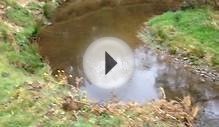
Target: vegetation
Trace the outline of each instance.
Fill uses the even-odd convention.
[[[219,11],[208,8],[198,8],[194,9],[190,9],[174,12],[168,12],[160,16],[157,16],[149,21],[147,24],[152,32],[155,39],[160,44],[164,46],[169,47],[170,53],[182,53],[185,57],[189,57],[193,64],[199,64],[206,63],[213,67],[219,67]]]
[[[4,12],[0,17],[0,91],[0,126],[7,127],[43,126],[48,127],[52,126],[56,127],[60,126],[91,127],[95,126],[100,127],[104,126],[108,127],[129,126],[156,126],[160,127],[173,126],[191,126],[191,121],[193,120],[197,110],[196,110],[191,109],[191,102],[187,100],[181,102],[161,100],[150,104],[139,106],[132,103],[128,104],[111,103],[102,106],[91,103],[84,97],[79,95],[79,91],[74,87],[69,85],[64,81],[58,81],[54,80],[47,64],[43,62],[37,51],[37,47],[33,39],[37,33],[40,25],[45,21],[52,16],[52,12],[58,5],[60,1],[53,0],[44,2],[40,2],[36,0],[31,0],[27,3],[18,2],[15,0],[2,0],[0,3],[1,7],[0,12]],[[151,24],[153,27],[153,22],[157,22],[155,19]],[[76,92],[71,91],[72,89]]]
[[[4,12],[4,16],[1,17],[0,28],[0,35],[1,39],[0,46],[0,90],[1,88],[0,97],[0,125],[6,127],[16,127],[33,126],[37,124],[46,120],[44,116],[48,111],[50,105],[58,103],[62,96],[65,95],[66,88],[57,83],[49,74],[49,68],[42,62],[40,57],[37,51],[37,46],[31,43],[30,39],[36,35],[38,29],[37,24],[32,13],[14,1],[10,0],[3,0],[0,3],[0,5],[4,7],[0,11]],[[58,120],[56,120],[57,125],[60,124]],[[60,112],[63,110],[59,110]]]

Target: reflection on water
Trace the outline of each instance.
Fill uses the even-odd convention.
[[[86,90],[88,94],[88,98],[95,100],[100,102],[109,101],[114,98],[124,101],[137,101],[138,103],[142,103],[158,99],[159,97],[159,92],[156,85],[156,79],[158,76],[158,72],[163,66],[157,62],[157,57],[150,52],[145,53],[145,48],[141,47],[136,49],[135,49],[134,53],[135,63],[135,69],[132,77],[128,83],[121,87],[117,89],[111,90],[107,90],[99,88],[94,85],[91,84],[87,81],[86,80],[82,88],[82,90]]]
[[[205,127],[217,127],[219,124],[219,100],[211,100],[205,103],[205,107],[200,115],[200,119],[198,123],[198,126]]]

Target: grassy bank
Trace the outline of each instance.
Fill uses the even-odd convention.
[[[194,65],[206,64],[214,68],[219,68],[219,11],[208,8],[198,8],[194,9],[190,9],[173,12],[168,12],[162,15],[155,17],[146,23],[148,28],[152,32],[153,40],[159,44],[165,47],[169,48],[169,53],[174,54],[181,53],[184,57],[188,57]]]
[[[188,98],[181,102],[162,100],[141,106],[131,104],[124,104],[112,103],[101,106],[91,103],[84,97],[79,95],[77,89],[65,82],[61,82],[54,80],[51,74],[50,69],[47,64],[42,61],[42,59],[38,53],[37,45],[34,39],[40,27],[41,26],[48,23],[48,19],[52,17],[54,9],[58,6],[60,1],[55,1],[55,0],[40,2],[37,0],[27,1],[17,0],[2,0],[0,3],[0,80],[0,126],[5,127],[23,127],[30,126],[43,127],[52,126],[57,127],[61,126],[88,127],[116,127],[121,126],[125,127],[142,126],[156,126],[160,127],[177,126],[175,125],[182,126],[190,125],[193,120],[196,113],[196,109],[191,109],[191,103]],[[193,114],[189,112],[193,110]],[[76,92],[71,91],[72,89]]]
[[[66,92],[66,88],[60,85],[58,82],[54,81],[50,74],[49,68],[46,64],[42,62],[41,58],[38,53],[36,44],[31,40],[36,34],[38,31],[38,26],[43,23],[39,21],[47,20],[45,19],[43,13],[44,7],[48,3],[38,3],[38,1],[34,1],[27,3],[26,1],[22,2],[18,2],[11,0],[4,0],[0,2],[1,7],[0,26],[0,90],[1,88],[0,97],[0,126],[5,127],[13,127],[36,126],[42,122],[49,125],[50,121],[45,117],[46,113],[49,111],[49,107],[56,107],[57,104],[59,104]],[[57,119],[52,121],[58,125],[62,123]],[[63,112],[62,110],[58,110],[56,111]],[[53,104],[55,106],[49,106]]]

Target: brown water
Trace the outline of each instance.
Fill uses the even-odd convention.
[[[39,35],[39,44],[41,53],[49,62],[53,70],[64,69],[69,74],[76,76],[78,75],[83,76],[82,63],[82,58],[85,50],[91,42],[100,37],[110,36],[113,37],[117,37],[125,41],[134,50],[135,64],[135,70],[133,76],[127,84],[120,88],[112,90],[105,90],[97,87],[85,79],[81,88],[81,89],[86,91],[89,99],[101,102],[105,102],[110,100],[115,97],[121,101],[135,101],[139,103],[143,103],[160,98],[160,87],[163,87],[166,93],[168,99],[182,98],[184,96],[191,95],[194,103],[200,104],[203,108],[203,111],[200,116],[200,126],[216,126],[219,121],[219,88],[210,82],[202,82],[199,77],[186,70],[183,66],[172,63],[168,56],[159,54],[149,48],[136,37],[137,32],[143,23],[153,16],[161,13],[168,9],[168,8],[162,5],[158,6],[155,4],[139,4],[137,5],[131,5],[101,8],[79,16],[68,15],[67,17],[61,17],[62,20],[55,20],[52,25],[42,29]],[[73,80],[69,79],[70,84],[74,82]],[[60,16],[60,13],[56,14]]]

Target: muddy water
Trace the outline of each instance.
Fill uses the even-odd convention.
[[[66,10],[58,12],[57,16],[52,25],[42,29],[39,35],[39,43],[41,55],[47,59],[55,73],[57,69],[63,69],[67,74],[75,76],[79,75],[83,76],[82,63],[82,59],[84,52],[91,42],[98,38],[108,36],[117,37],[125,41],[133,49],[135,60],[135,68],[133,76],[127,84],[120,88],[111,90],[105,90],[97,87],[85,79],[81,87],[81,89],[86,91],[89,99],[99,102],[105,102],[115,98],[121,101],[135,101],[139,103],[144,103],[150,101],[155,100],[160,98],[160,87],[164,88],[168,99],[174,99],[181,98],[184,96],[191,95],[194,103],[200,104],[203,108],[199,122],[200,126],[215,126],[219,121],[219,88],[210,82],[200,80],[200,78],[189,72],[182,65],[174,64],[168,56],[159,54],[149,48],[145,45],[136,37],[136,33],[144,22],[153,16],[161,13],[168,9],[165,4],[159,4],[159,7],[155,4],[145,3],[147,4],[129,5],[104,7],[79,15],[72,15],[68,13],[66,18],[63,12],[70,12]],[[74,78],[69,78],[70,83],[74,84]],[[69,6],[70,5],[66,5],[68,10]]]

